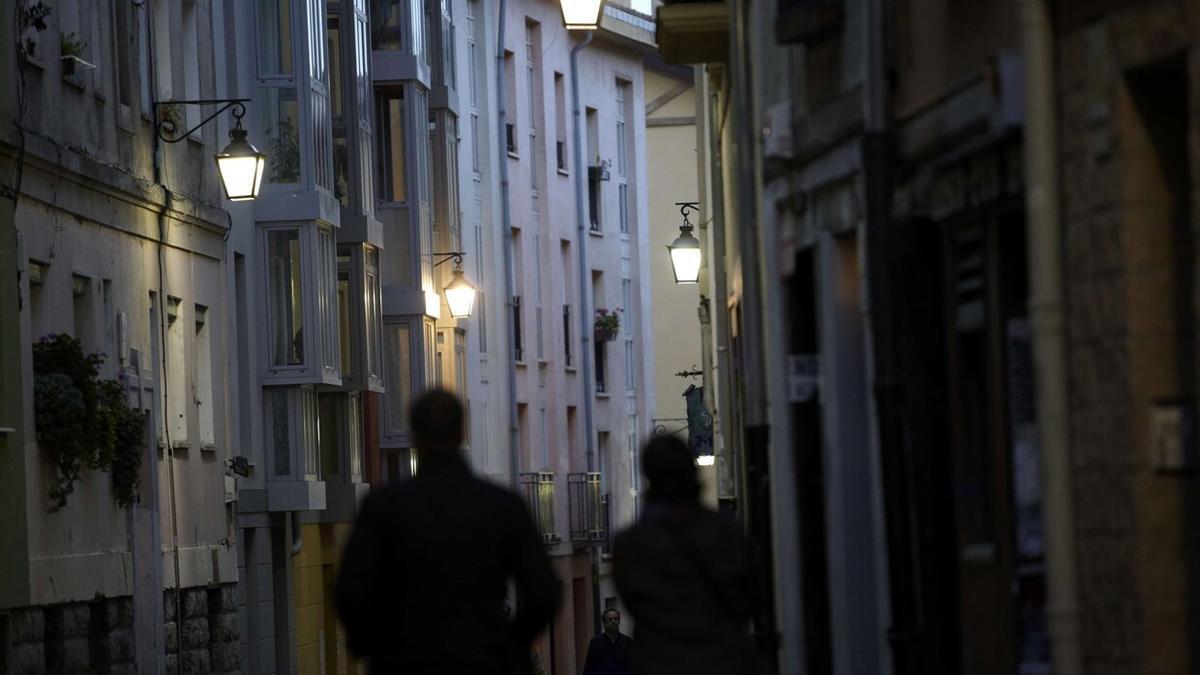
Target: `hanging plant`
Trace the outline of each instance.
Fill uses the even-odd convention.
[[[74,77],[77,64],[81,62],[81,56],[86,48],[87,43],[79,39],[75,33],[71,32],[61,36],[61,45],[60,49],[63,72],[63,75],[67,77]]]
[[[38,442],[49,451],[54,470],[48,490],[52,504],[51,511],[56,511],[65,506],[67,498],[79,480],[86,452],[85,438],[86,428],[84,421],[86,410],[82,393],[73,383],[70,377],[61,373],[35,374],[34,389],[35,422]]]
[[[594,333],[596,341],[610,341],[615,340],[618,334],[620,322],[617,310],[610,310],[603,308],[599,308],[595,310]]]
[[[79,340],[65,334],[45,336],[33,346],[33,361],[35,376],[35,419],[38,441],[49,454],[54,468],[49,494],[53,512],[61,509],[80,478],[83,469],[114,470],[114,491],[120,504],[125,507],[136,498],[137,476],[144,439],[144,416],[129,407],[122,385],[116,381],[99,379],[99,370],[104,359],[100,353],[85,353]]]
[[[139,474],[143,448],[145,444],[145,414],[126,405],[117,416],[115,444],[111,467],[111,471],[115,498],[120,506],[127,507],[138,501]]]
[[[27,59],[35,57],[37,45],[40,39],[40,33],[46,30],[48,26],[46,21],[53,9],[40,0],[26,0],[19,4],[18,19],[19,24],[18,39],[18,47],[21,57]]]

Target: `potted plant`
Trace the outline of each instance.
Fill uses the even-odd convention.
[[[64,77],[74,77],[76,72],[76,65],[82,62],[81,56],[86,48],[87,43],[79,39],[75,32],[71,32],[61,36],[61,57]]]
[[[27,0],[20,3],[18,17],[19,25],[18,46],[21,57],[28,60],[36,57],[36,50],[40,37],[40,33],[47,29],[46,19],[52,12],[52,8],[48,6],[41,0]]]
[[[620,322],[617,310],[611,310],[604,308],[599,308],[595,310],[594,330],[595,341],[610,341],[615,340],[618,334]]]
[[[609,169],[611,165],[611,160],[603,160],[598,156],[596,160],[596,165],[588,167],[588,172],[589,180],[594,181],[606,181],[610,180],[610,173]]]

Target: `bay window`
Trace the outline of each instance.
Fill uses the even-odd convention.
[[[339,335],[341,339],[340,359],[343,387],[349,390],[383,392],[384,388],[380,359],[381,292],[377,249],[370,245],[358,244],[343,244],[338,246],[337,267]]]
[[[305,383],[340,385],[340,356],[337,317],[337,281],[334,234],[330,226],[316,222],[271,224],[262,228],[263,239],[268,338],[266,342],[266,371],[264,377],[268,384]]]

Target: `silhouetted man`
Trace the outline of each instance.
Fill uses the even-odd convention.
[[[593,637],[590,641],[582,675],[632,675],[633,671],[630,656],[631,638],[619,632],[620,614],[618,610],[609,607],[602,615],[603,627],[602,633]]]
[[[498,675],[529,671],[529,644],[547,625],[557,604],[558,584],[525,504],[516,494],[473,477],[461,455],[463,408],[452,394],[435,390],[422,395],[411,408],[411,429],[422,461],[417,477],[374,491],[365,499],[343,557],[336,585],[336,603],[352,651],[368,660],[372,674]],[[505,615],[507,581],[512,579],[516,590],[516,611],[510,622]]]
[[[684,442],[673,436],[662,435],[649,440],[642,453],[643,471],[647,479],[646,504],[640,521],[617,536],[614,545],[614,572],[616,585],[624,604],[636,622],[631,655],[637,675],[744,675],[758,671],[758,657],[748,637],[753,595],[751,556],[737,523],[699,504],[700,487],[692,453]]]

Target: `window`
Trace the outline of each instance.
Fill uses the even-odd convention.
[[[343,92],[343,70],[344,66],[342,49],[343,45],[340,16],[338,12],[330,12],[327,16],[327,51],[329,58],[329,70],[330,76],[329,97],[332,120],[333,148],[333,193],[343,208],[349,206],[350,164],[347,136],[348,130],[345,114],[345,92]]]
[[[606,350],[607,342],[602,340],[594,340],[595,364],[595,390],[599,393],[604,393],[607,391],[606,378]]]
[[[527,114],[529,131],[529,151],[531,155],[530,170],[531,189],[537,191],[539,184],[538,160],[536,162],[536,150],[538,146],[536,141],[541,113],[539,106],[541,57],[540,50],[540,28],[538,23],[526,20],[525,29],[526,71]]]
[[[631,279],[626,278],[622,280],[622,308],[624,311],[623,321],[621,323],[622,333],[627,336],[631,336],[633,331],[632,324],[632,318],[635,314],[633,308]]]
[[[627,391],[632,393],[635,389],[635,359],[634,342],[632,338],[626,338],[624,343],[625,349],[625,382]]]
[[[133,30],[130,14],[132,3],[125,0],[114,0],[113,31],[116,55],[115,71],[116,69],[117,98],[123,109],[132,106],[132,69],[131,52],[132,42],[138,34]]]
[[[149,14],[151,7],[149,3],[144,3],[137,9],[138,34],[139,82],[141,111],[147,115],[151,115],[153,106],[152,81],[153,76],[149,54],[150,48],[150,19]]]
[[[267,234],[267,270],[269,281],[269,308],[271,324],[270,361],[273,366],[280,367],[303,365],[304,359],[302,327],[303,322],[302,266],[300,230],[290,228],[269,230]]]
[[[338,320],[340,344],[340,366],[342,377],[348,379],[356,376],[355,370],[353,366],[353,334],[352,317],[353,311],[351,274],[353,269],[351,256],[348,249],[339,250],[337,258],[337,286]]]
[[[468,393],[467,384],[466,361],[465,332],[460,329],[454,329],[454,360],[455,390],[461,397],[465,398]],[[465,424],[465,428],[469,429],[469,424]]]
[[[542,306],[542,274],[540,234],[535,231],[534,253],[539,261],[535,266],[535,322],[537,353],[538,360],[544,359],[544,336]]]
[[[403,16],[406,0],[370,0],[371,18],[372,46],[373,50],[390,51],[398,51],[404,48],[405,24]]]
[[[556,135],[556,165],[558,170],[567,172],[567,154],[566,95],[564,74],[555,71],[554,78]]]
[[[294,73],[293,56],[292,0],[259,0],[258,5],[259,30],[257,35],[260,77],[275,75],[289,75]],[[156,50],[156,54],[161,54],[162,50]]]
[[[572,360],[572,345],[571,316],[571,309],[569,304],[564,304],[562,308],[562,324],[564,340],[565,363],[568,368],[573,365]]]
[[[309,87],[311,120],[309,127],[312,149],[314,181],[319,187],[333,194],[333,163],[331,117],[329,99],[329,61],[327,56],[325,0],[310,0],[307,15],[309,69],[310,77]]]
[[[198,26],[196,0],[184,0],[181,4],[183,53],[190,56],[184,59],[184,99],[195,100],[201,99],[200,83]],[[184,106],[184,110],[187,127],[191,128],[199,124],[202,118],[200,106]]]
[[[386,433],[392,436],[409,433],[408,410],[411,404],[413,371],[412,362],[412,345],[411,324],[406,322],[384,324],[384,352],[388,358],[385,371],[386,380],[385,415]]]
[[[335,393],[323,393],[318,395],[318,441],[322,475],[328,477],[338,476],[342,473],[341,466],[341,440],[343,416],[343,395]]]
[[[514,360],[518,362],[523,362],[522,326],[521,295],[514,295],[512,299],[512,314],[514,341]]]
[[[193,379],[199,431],[199,440],[202,450],[216,450],[216,438],[214,422],[215,414],[213,391],[212,349],[207,306],[196,304],[194,308],[195,332],[195,358]]]
[[[516,86],[515,60],[513,52],[506,50],[504,54],[505,106],[507,120],[506,125],[506,143],[508,153],[516,155],[518,151],[517,143],[516,120],[517,115],[515,90]]]
[[[366,355],[366,370],[369,388],[381,389],[383,385],[381,370],[380,344],[381,340],[380,333],[382,302],[378,249],[366,245],[364,255],[366,317],[365,325]]]
[[[407,202],[406,184],[405,127],[405,106],[403,90],[379,92],[377,121],[379,125],[378,157],[379,167],[379,198],[386,202]]]
[[[628,199],[628,153],[630,142],[627,123],[628,107],[631,103],[629,94],[630,86],[628,82],[618,79],[616,83],[617,98],[616,103],[616,134],[617,164],[616,169],[617,179],[619,231],[623,234],[629,234]]]
[[[321,330],[322,363],[325,374],[338,377],[341,359],[339,344],[339,328],[336,320],[337,304],[337,275],[335,238],[332,228],[320,227],[318,232],[317,299]]]
[[[629,233],[628,195],[628,184],[619,179],[618,186],[618,204],[620,233],[625,234]]]
[[[295,184],[301,182],[301,158],[299,129],[300,125],[299,104],[295,86],[263,86],[261,93],[261,110],[263,117],[263,126],[267,140],[267,178],[269,182],[279,184]]]
[[[595,165],[590,166],[588,173],[588,197],[590,228],[593,232],[601,232],[601,204],[600,183],[603,178],[604,168],[599,155],[599,131],[597,109],[588,107],[585,111],[587,138],[587,149],[588,153],[586,157],[590,162],[594,156]]]
[[[173,447],[185,448],[188,444],[188,429],[187,412],[190,399],[187,394],[186,348],[184,330],[185,322],[181,316],[183,303],[179,297],[167,296],[167,369],[160,381],[160,386],[166,399],[163,407],[166,412],[165,426],[169,431],[169,441]]]

